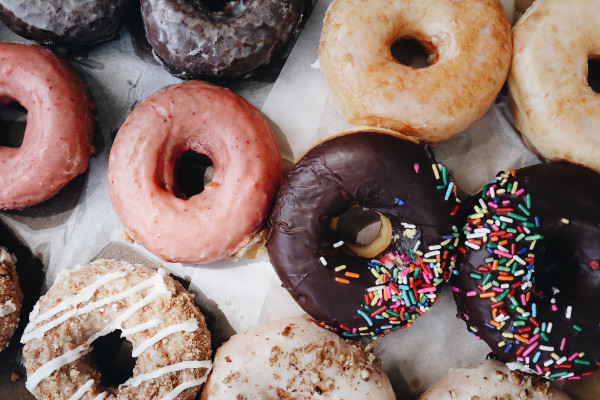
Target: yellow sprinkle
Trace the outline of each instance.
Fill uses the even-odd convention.
[[[476,206],[474,206],[474,208],[477,214],[483,214],[483,212],[480,207]]]
[[[416,255],[417,254],[420,256],[424,255],[422,254],[424,253],[420,250],[417,250],[419,251],[416,251]]]
[[[552,353],[551,356],[554,360],[559,360],[560,358],[556,353]]]
[[[515,336],[511,333],[504,332],[503,334],[502,332],[502,336],[506,338],[512,338]]]
[[[435,263],[438,261],[434,258],[435,259],[429,258],[427,259],[423,259],[423,262],[428,263]]]
[[[497,344],[499,348],[500,347],[501,348],[505,346],[506,344],[506,342],[504,341],[502,341]]]
[[[447,239],[445,240],[439,244],[441,244],[441,246],[445,246],[449,244],[452,239]]]
[[[389,318],[390,316],[388,313],[384,312],[381,314],[384,318]]]
[[[388,323],[393,324],[399,324],[403,321],[397,320],[398,321],[394,320],[391,320],[393,321],[388,321]]]
[[[459,238],[455,238],[454,246],[456,246],[454,247],[458,246],[459,242]]]
[[[497,191],[496,189],[496,194],[502,194],[506,192],[506,189],[498,189]]]
[[[579,357],[584,357],[585,356],[585,352],[580,352],[579,355]]]
[[[435,179],[438,180],[440,179],[439,172],[437,167],[436,164],[432,164],[432,168],[434,173]]]
[[[478,332],[477,328],[470,326],[472,327],[469,327],[470,330],[476,333]]]
[[[379,268],[381,269],[381,271],[389,277],[391,277],[392,276],[388,270],[384,267]]]
[[[568,224],[571,222],[566,218],[562,218],[561,221],[563,224]]]
[[[533,240],[530,245],[529,249],[532,250],[534,250],[537,240]]]
[[[514,258],[512,258],[506,263],[506,267],[510,267],[513,263],[515,261]]]
[[[511,194],[515,194],[517,190],[518,186],[518,182],[515,182],[513,185],[511,192]]]
[[[523,314],[525,312],[521,307],[517,307],[516,310],[518,313]]]
[[[416,235],[417,234],[417,230],[415,229],[407,229],[403,231],[403,236],[409,238],[409,239],[413,239]]]
[[[346,269],[346,265],[341,265],[335,268],[336,273],[337,272],[341,271],[342,270]]]
[[[359,327],[358,330],[360,331],[364,331],[368,329],[368,327]]]
[[[470,219],[476,219],[483,218],[484,216],[484,214],[480,213],[475,213],[477,214],[473,214],[468,217]]]
[[[374,268],[370,269],[370,270],[375,277],[378,278],[379,278],[380,274],[377,272],[375,268]]]
[[[484,290],[486,291],[494,285],[490,282],[491,283],[488,283],[484,286],[483,287]]]

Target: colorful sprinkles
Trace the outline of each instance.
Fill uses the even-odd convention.
[[[559,304],[556,300],[558,289],[545,293],[536,288],[534,275],[536,251],[543,236],[538,231],[542,223],[532,212],[532,198],[524,189],[519,187],[515,177],[516,171],[512,170],[498,175],[490,184],[486,186],[468,218],[463,230],[464,240],[459,250],[463,253],[485,249],[488,255],[475,272],[468,272],[470,280],[463,278],[459,279],[466,288],[452,287],[455,293],[464,294],[465,298],[478,297],[489,304],[489,319],[484,323],[485,328],[499,333],[500,340],[495,344],[507,355],[517,359],[517,363],[550,379],[577,379],[581,377],[572,371],[575,364],[586,365],[593,364],[582,351],[573,351],[577,341],[563,336],[557,343],[551,343],[553,324],[539,319],[539,306],[549,303],[553,313],[562,313],[565,323],[571,324],[575,335],[582,330],[575,319],[573,306],[566,304]],[[463,314],[469,330],[478,336],[483,334],[470,324],[469,315]],[[568,218],[560,218],[563,224],[569,224]],[[597,262],[592,261],[590,267],[597,268]],[[459,269],[454,269],[453,274],[460,275]]]

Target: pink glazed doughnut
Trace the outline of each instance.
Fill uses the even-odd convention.
[[[72,179],[87,170],[88,160],[94,149],[91,144],[93,129],[92,107],[85,85],[76,72],[67,63],[52,52],[39,46],[16,43],[0,43],[0,107],[15,100],[28,111],[26,127],[21,147],[0,146],[0,209],[21,209],[41,202],[53,196]]]
[[[198,81],[190,81],[163,88],[150,96],[138,105],[118,132],[109,157],[108,177],[111,201],[125,228],[134,240],[165,261],[189,263],[206,263],[234,256],[252,244],[270,209],[275,191],[281,181],[282,163],[278,145],[268,124],[254,107],[232,91],[212,84]],[[185,199],[176,196],[175,163],[187,149],[208,156],[214,165],[214,176],[201,193]]]

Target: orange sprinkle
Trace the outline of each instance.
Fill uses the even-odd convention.
[[[493,261],[492,270],[497,270],[498,264],[498,260],[496,259]]]
[[[512,276],[498,276],[497,279],[501,281],[510,281],[514,280],[514,277]]]
[[[498,236],[492,236],[491,239],[492,242],[497,242],[499,240]]]
[[[530,298],[531,292],[528,291],[526,294],[526,301],[529,302]]]
[[[503,246],[507,244],[508,242],[508,240],[503,240],[498,243],[498,244]]]
[[[529,341],[530,340],[526,337],[515,333],[513,337],[523,343],[528,343]]]
[[[482,298],[488,298],[496,296],[496,293],[494,292],[484,292],[479,295],[481,299]]]
[[[351,282],[347,279],[342,278],[338,277],[335,277],[335,281],[346,284],[348,284]]]
[[[478,225],[481,221],[481,218],[477,218],[477,219],[472,221],[471,223],[474,225]]]
[[[498,322],[494,320],[490,320],[489,323],[494,326],[498,328],[500,328],[501,324]]]
[[[345,274],[345,276],[352,278],[359,278],[360,276],[360,274],[354,272],[350,272],[346,271]]]

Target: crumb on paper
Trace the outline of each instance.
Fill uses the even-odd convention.
[[[12,382],[15,382],[21,379],[21,377],[22,377],[20,373],[15,371],[11,373],[11,377],[10,378]]]
[[[128,243],[132,243],[136,242],[134,240],[129,234],[126,230],[123,230],[122,234],[121,235],[121,239],[126,242]]]
[[[311,68],[319,70],[320,68],[320,63],[318,57],[312,65],[311,63]]]

